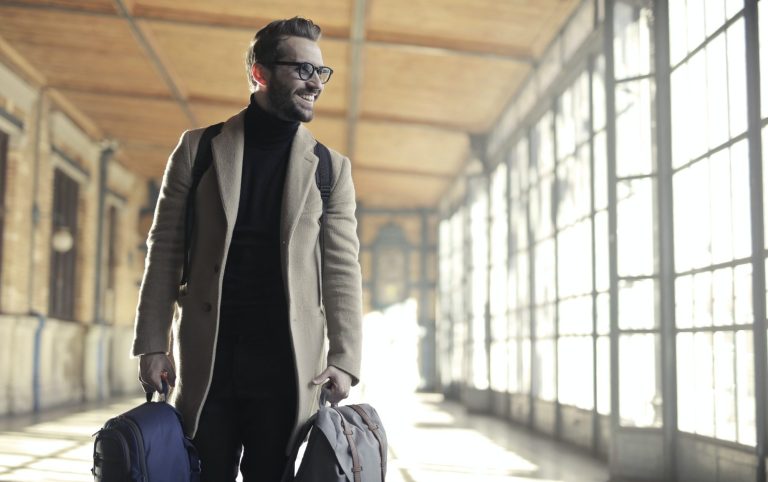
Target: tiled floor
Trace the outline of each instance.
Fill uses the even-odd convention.
[[[390,448],[387,481],[392,482],[465,482],[527,481],[603,482],[608,480],[607,468],[604,464],[566,446],[515,428],[504,422],[490,417],[467,415],[459,405],[443,401],[439,395],[401,395],[377,398],[376,407],[386,427]],[[140,403],[139,398],[84,408],[79,411],[62,411],[35,418],[0,419],[0,481],[50,481],[54,482],[89,481],[92,456],[92,435],[107,419]]]

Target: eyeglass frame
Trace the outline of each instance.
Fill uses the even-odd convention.
[[[316,73],[322,84],[327,83],[330,79],[334,71],[331,67],[325,66],[316,66],[309,62],[299,62],[277,61],[273,61],[264,65],[275,65],[294,66],[299,75],[300,79],[305,81],[310,80]],[[313,70],[309,77],[305,79],[302,75],[302,66],[306,64],[310,66]],[[320,72],[321,69],[328,69],[328,78],[323,82]]]

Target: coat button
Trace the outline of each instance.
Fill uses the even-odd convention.
[[[203,311],[205,312],[209,312],[212,310],[212,306],[211,303],[207,302],[204,302],[202,306]]]
[[[220,272],[220,266],[219,264],[215,264],[213,268],[214,273],[217,274]]]

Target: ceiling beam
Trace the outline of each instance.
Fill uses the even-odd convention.
[[[406,37],[395,33],[381,31],[370,34],[364,41],[365,46],[397,47],[451,55],[486,58],[494,60],[514,61],[530,65],[536,65],[536,58],[528,52],[495,44],[477,42],[470,44],[460,40],[454,41],[432,37],[410,35]],[[135,8],[125,5],[126,9],[134,20],[190,26],[199,26],[215,28],[238,28],[252,32],[254,25],[267,24],[272,19],[234,16],[216,17],[212,21],[210,16],[186,16],[180,11],[145,12],[140,4]],[[115,17],[114,12],[87,9],[73,5],[32,4],[17,0],[4,0],[1,7],[10,7],[48,11],[56,11],[105,17]],[[353,22],[351,31],[328,28],[323,28],[323,38],[353,41],[356,17]],[[124,5],[131,0],[121,0]]]
[[[186,116],[191,128],[198,126],[197,120],[188,103],[185,94],[180,86],[181,84],[163,60],[152,36],[140,26],[131,14],[126,5],[125,0],[113,0],[114,3],[121,17],[126,20],[136,40],[145,52],[170,91],[173,98],[179,105]]]
[[[363,53],[367,16],[367,0],[355,0],[350,36],[350,66],[349,93],[347,113],[347,145],[346,154],[350,156],[355,156],[357,121],[359,116],[362,91],[363,63]]]

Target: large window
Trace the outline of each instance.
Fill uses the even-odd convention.
[[[676,26],[670,30],[672,105],[672,153],[674,198],[678,399],[678,428],[683,431],[751,445],[755,445],[755,415],[752,322],[752,287],[748,148],[746,139],[747,117],[744,19],[741,2],[699,2],[678,0],[670,2],[670,23]]]
[[[556,116],[557,162],[557,186],[554,194],[557,230],[557,263],[559,336],[557,342],[558,364],[558,398],[560,403],[586,409],[594,408],[594,342],[592,334],[594,330],[593,299],[592,232],[590,126],[590,81],[589,72],[585,70],[576,80],[558,99]]]
[[[534,295],[534,311],[535,327],[533,347],[534,353],[533,378],[533,393],[538,399],[554,402],[557,398],[557,362],[556,339],[557,328],[556,309],[556,263],[553,197],[555,186],[554,156],[555,152],[553,116],[550,112],[543,116],[533,129],[531,135],[531,185],[529,193],[529,205],[533,239]]]
[[[470,289],[471,316],[470,321],[471,330],[469,340],[469,348],[471,355],[471,362],[470,369],[472,385],[478,389],[487,389],[489,385],[488,365],[489,361],[486,343],[487,330],[486,323],[486,306],[488,299],[488,201],[487,180],[483,177],[471,178],[470,189],[472,199],[470,207],[470,237],[469,244],[471,248]]]
[[[77,244],[72,241],[77,239],[78,215],[78,195],[79,187],[76,181],[69,177],[58,168],[54,174],[53,202],[51,207],[52,217],[51,263],[49,305],[49,313],[51,317],[67,320],[74,320],[74,311],[76,278],[75,273]]]
[[[617,293],[619,340],[619,419],[622,426],[639,427],[656,427],[662,424],[662,399],[660,369],[660,325],[656,309],[659,291],[659,280],[656,263],[658,252],[654,195],[656,183],[653,149],[654,80],[651,65],[652,12],[650,8],[616,2],[614,9],[614,24],[616,136],[616,178],[610,181],[615,183],[616,195],[616,236],[618,287]]]
[[[0,276],[2,272],[3,246],[4,244],[4,229],[6,209],[5,204],[5,196],[7,173],[7,159],[9,143],[9,136],[0,130]]]
[[[496,168],[491,176],[490,197],[491,231],[490,256],[491,260],[489,302],[491,321],[491,342],[490,351],[491,369],[490,378],[491,388],[499,392],[507,392],[509,378],[507,361],[509,356],[509,337],[507,307],[508,237],[507,188],[507,167],[505,163],[500,163]]]

